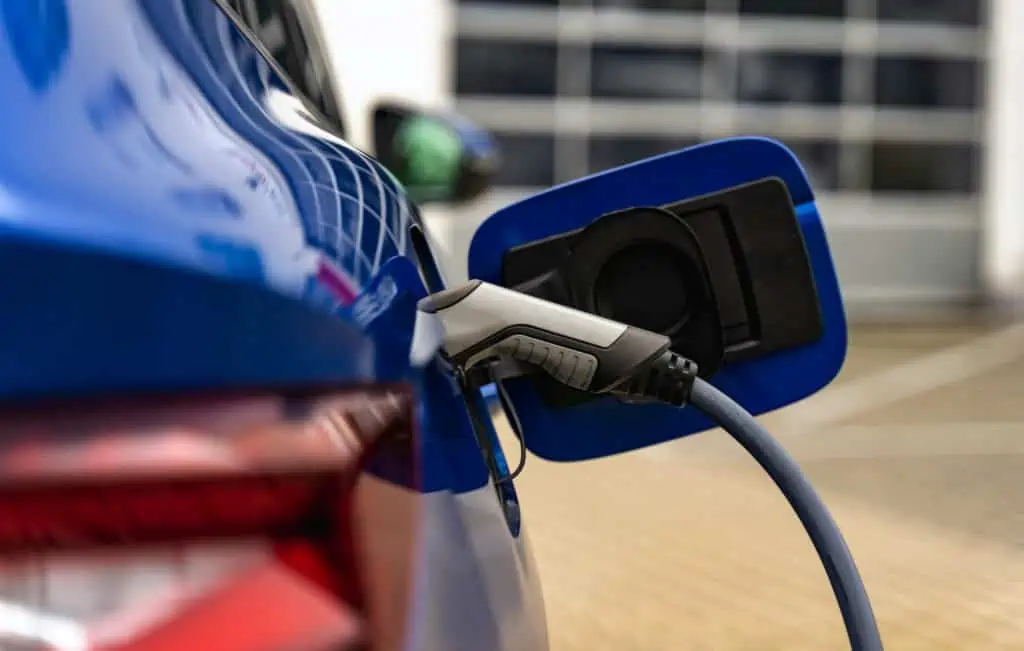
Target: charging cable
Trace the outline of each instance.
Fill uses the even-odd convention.
[[[854,560],[838,527],[827,508],[797,463],[789,454],[753,416],[725,394],[706,381],[698,378],[693,382],[689,403],[711,418],[751,455],[779,488],[803,525],[812,542],[826,572],[840,609],[851,647],[855,651],[881,651],[883,646],[871,604]]]
[[[680,406],[691,404],[721,426],[756,460],[784,495],[807,532],[824,567],[839,606],[852,651],[882,651],[883,646],[871,604],[856,564],[834,519],[795,460],[746,410],[712,385],[697,376],[697,364],[672,352],[668,337],[476,280],[432,295],[420,301],[419,311],[437,316],[444,329],[443,352],[462,377],[473,369],[505,367],[526,374],[539,370],[569,388],[591,394],[612,396],[628,401],[655,401]],[[523,433],[515,422],[523,446]]]

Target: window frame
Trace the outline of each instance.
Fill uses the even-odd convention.
[[[312,39],[322,61],[326,88],[330,93],[338,115],[333,118],[325,113],[303,89],[298,81],[285,71],[279,61],[269,50],[245,19],[233,5],[245,0],[209,0],[219,7],[225,15],[259,53],[268,65],[282,81],[290,93],[300,101],[317,126],[345,140],[345,122],[342,107],[335,83],[334,69],[327,57],[322,37],[318,25],[309,26],[300,24],[309,18],[304,11],[296,7],[296,17],[308,43],[312,32]],[[281,2],[288,2],[295,6],[297,2],[302,2],[306,0],[277,0]]]

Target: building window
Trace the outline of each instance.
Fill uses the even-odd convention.
[[[519,96],[554,96],[556,89],[557,44],[507,41],[497,41],[469,38],[460,38],[457,43],[456,56],[456,94],[461,95]]]
[[[886,56],[877,58],[875,77],[876,82],[875,95],[877,104],[887,106],[965,109],[975,108],[978,104],[979,86],[978,72],[981,64],[975,60],[942,58],[938,57],[904,57]]]
[[[766,15],[784,17],[843,17],[845,7],[845,0],[738,0],[739,14]]]
[[[496,184],[500,186],[534,188],[550,186],[555,182],[554,160],[555,156],[555,139],[553,135],[536,135],[498,132],[494,134],[502,151],[503,163],[496,179]]]
[[[877,0],[878,19],[886,21],[896,21],[912,23],[943,23],[953,25],[978,26],[981,22],[983,0]]]
[[[559,4],[559,0],[457,0],[459,4],[468,5],[478,5],[502,7],[508,6],[515,7],[530,7],[534,6],[545,7],[554,7]]]
[[[983,3],[975,0],[466,0],[460,1],[455,75],[457,102],[486,128],[496,131],[506,148],[500,184],[544,186],[717,138],[745,134],[774,137],[795,151],[818,191],[890,194],[919,192],[967,196],[978,193],[981,114],[984,108],[980,85],[985,73]]]
[[[798,53],[743,52],[738,57],[738,70],[739,78],[737,98],[740,102],[783,104],[838,104],[842,101],[843,69],[842,56]]]
[[[684,12],[702,12],[708,9],[709,0],[594,0],[593,5],[598,8],[615,9],[661,11]],[[709,1],[714,5],[714,0]]]
[[[590,91],[592,96],[602,98],[645,99],[674,99],[678,98],[699,99],[701,95],[702,81],[703,52],[698,48],[659,48],[628,46],[594,45],[592,52],[591,84]]]

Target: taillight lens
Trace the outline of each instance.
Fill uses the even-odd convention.
[[[374,648],[367,610],[367,577],[363,574],[355,490],[368,460],[382,448],[410,463],[412,439],[411,400],[404,390],[362,389],[321,395],[286,396],[270,395],[224,399],[180,399],[120,404],[70,405],[0,413],[0,649],[91,651],[318,649]]]

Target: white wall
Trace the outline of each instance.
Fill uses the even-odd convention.
[[[430,106],[449,103],[449,55],[453,11],[450,0],[312,0],[320,19],[340,93],[353,144],[363,147],[370,143],[369,112],[374,102],[384,97],[395,97]]]
[[[1019,301],[1024,299],[1024,37],[1024,3],[1020,0],[991,0],[990,65],[988,73],[988,112],[985,165],[986,179],[983,236],[982,274],[991,297],[1001,301]]]

